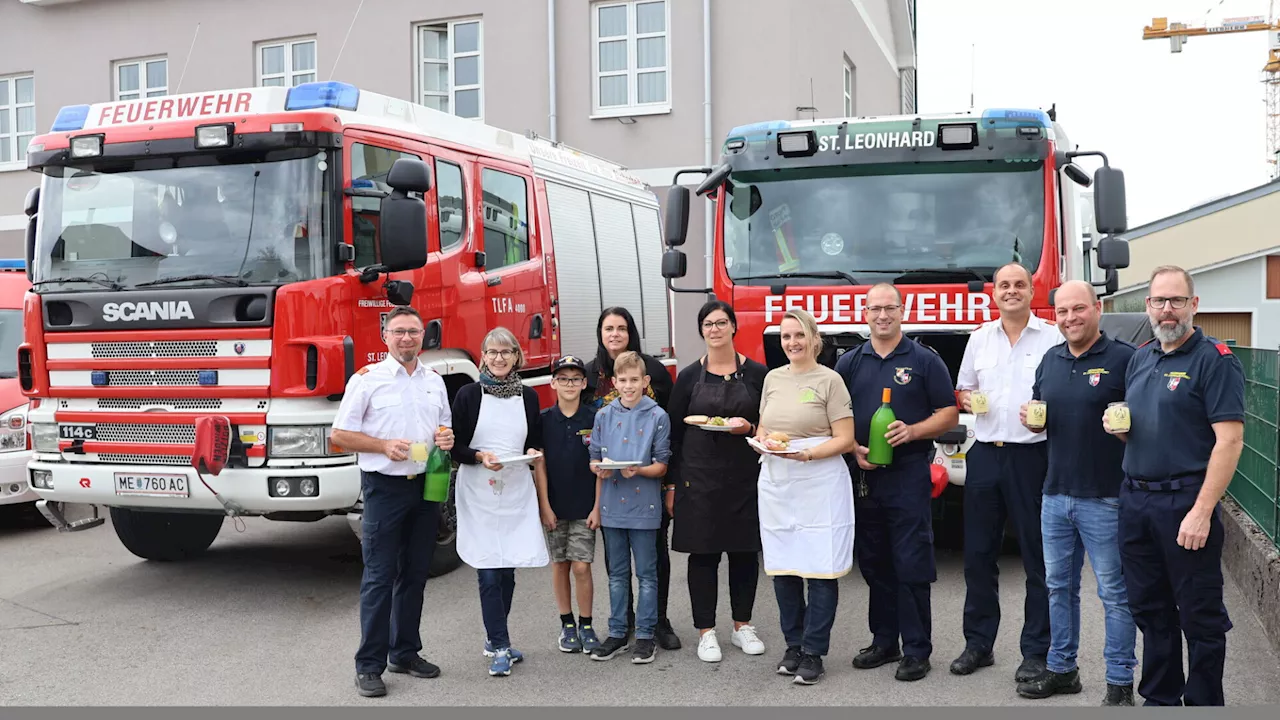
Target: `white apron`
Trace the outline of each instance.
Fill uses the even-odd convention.
[[[849,573],[852,567],[854,538],[854,511],[852,479],[844,458],[840,456],[805,462],[762,454],[758,485],[759,513],[764,564],[767,575],[791,575],[807,578],[834,579]],[[795,439],[790,446],[797,451],[817,447],[830,437]]]
[[[524,567],[541,567],[549,564],[549,555],[540,518],[539,506],[531,464],[519,463],[505,466],[495,473],[478,464],[460,464],[456,477],[457,549],[461,560],[476,569]],[[524,401],[520,396],[504,400],[484,393],[471,446],[478,451],[490,451],[501,457],[523,455],[527,428]]]

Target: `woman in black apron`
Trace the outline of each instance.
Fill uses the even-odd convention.
[[[732,341],[738,325],[732,308],[720,300],[706,303],[698,314],[699,331],[707,345],[707,355],[681,371],[673,389],[669,411],[672,421],[672,469],[669,474],[675,488],[665,496],[673,519],[672,550],[689,553],[688,581],[695,627],[699,632],[698,656],[706,662],[717,662],[722,658],[715,626],[719,567],[722,554],[728,553],[730,597],[734,629],[730,642],[752,656],[766,652],[751,623],[758,576],[758,554],[761,548],[757,499],[759,456],[747,443],[757,424],[766,367],[737,353]]]

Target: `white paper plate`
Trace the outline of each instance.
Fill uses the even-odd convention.
[[[692,426],[706,431],[715,432],[732,432],[734,428],[726,425],[725,426],[709,425],[693,424]]]
[[[778,455],[787,455],[799,452],[800,451],[794,449],[780,450],[782,451],[768,449],[767,447],[757,441],[753,438],[748,438],[748,444],[764,453]]]
[[[497,459],[498,464],[507,465],[533,461],[538,456],[532,455],[519,455],[517,456],[501,457]]]
[[[637,467],[646,464],[641,461],[612,461],[608,463],[600,463],[596,466],[601,469],[610,470],[617,470],[629,467]]]

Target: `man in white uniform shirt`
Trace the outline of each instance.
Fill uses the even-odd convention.
[[[357,454],[362,476],[363,509],[362,528],[364,569],[360,605],[362,640],[356,655],[356,686],[361,696],[374,697],[387,694],[381,675],[385,669],[422,678],[437,678],[440,669],[419,656],[422,646],[419,628],[426,583],[436,542],[440,504],[423,500],[426,464],[410,460],[411,443],[432,443],[447,451],[453,446],[452,419],[447,390],[442,378],[417,360],[423,344],[424,325],[418,311],[400,306],[389,312],[383,335],[389,351],[384,361],[364,367],[350,379],[333,425],[332,443]]]
[[[1015,682],[1025,682],[1045,672],[1050,640],[1049,612],[1041,529],[1042,488],[1047,474],[1047,448],[1044,434],[1033,433],[1020,422],[1020,407],[1031,399],[1037,367],[1045,353],[1065,340],[1055,324],[1033,316],[1030,311],[1034,288],[1030,271],[1015,262],[998,269],[993,279],[993,293],[1001,318],[977,328],[968,341],[957,380],[960,403],[966,412],[972,412],[974,390],[986,394],[989,411],[974,418],[975,441],[967,454],[967,470],[964,488],[964,561],[967,592],[963,620],[965,651],[951,664],[951,673],[963,676],[994,663],[993,650],[1000,622],[998,560],[1007,518],[1012,520],[1027,577],[1021,645],[1022,661],[1015,675]]]

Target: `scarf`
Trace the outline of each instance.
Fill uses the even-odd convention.
[[[522,396],[523,392],[523,384],[518,372],[513,371],[504,379],[499,379],[493,376],[487,368],[480,373],[479,380],[483,393],[491,395],[501,399],[507,399]]]

